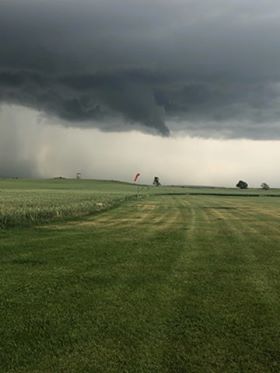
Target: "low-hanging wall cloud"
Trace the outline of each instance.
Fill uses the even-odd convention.
[[[165,135],[177,131],[207,137],[280,139],[280,38],[280,4],[276,1],[207,0],[203,1],[184,0],[157,0],[153,1],[109,0],[2,0],[0,6],[0,102],[23,105],[60,118],[65,126],[97,127],[102,130],[121,131],[135,129]]]

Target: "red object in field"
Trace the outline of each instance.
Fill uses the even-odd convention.
[[[137,173],[134,178],[134,181],[135,183],[140,176],[140,173]]]

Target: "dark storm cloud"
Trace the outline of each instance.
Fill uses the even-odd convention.
[[[79,122],[86,126],[91,126],[94,120],[96,126],[102,126],[104,121],[122,115],[128,126],[134,123],[141,123],[147,130],[152,128],[165,135],[169,132],[163,120],[163,109],[157,103],[150,84],[145,84],[146,76],[133,72],[120,73],[116,71],[109,73],[57,75],[25,71],[5,71],[0,74],[0,99],[4,102],[10,102],[33,107],[51,114],[55,114],[72,123]]]
[[[179,0],[170,1],[86,0],[2,0],[0,6],[0,101],[25,105],[62,118],[65,125],[90,126],[117,131],[141,125],[143,130],[154,131],[166,135],[172,130],[183,130],[204,136],[217,136],[263,138],[280,138],[280,125],[278,126],[280,95],[280,6],[277,1],[207,0],[203,1]]]

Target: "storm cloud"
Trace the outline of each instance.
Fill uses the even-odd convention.
[[[280,38],[280,4],[275,0],[252,1],[230,0],[192,0],[156,1],[106,0],[2,0],[0,4],[0,99],[2,103],[15,104],[30,107],[51,116],[60,117],[64,126],[94,127],[106,131],[122,131],[135,129],[167,135],[171,132],[181,131],[195,136],[264,139],[280,139]]]

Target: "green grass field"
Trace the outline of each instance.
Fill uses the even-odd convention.
[[[10,220],[2,218],[0,233],[0,372],[258,372],[280,372],[280,198],[268,196],[280,191],[263,192],[250,190],[245,193],[227,189],[153,188],[141,187],[138,195],[135,187],[128,184],[108,182],[64,180],[37,181],[19,180],[1,180],[0,185],[1,217],[10,216]],[[53,211],[54,207],[62,213],[35,215],[34,211]],[[258,195],[248,197],[244,193]]]

